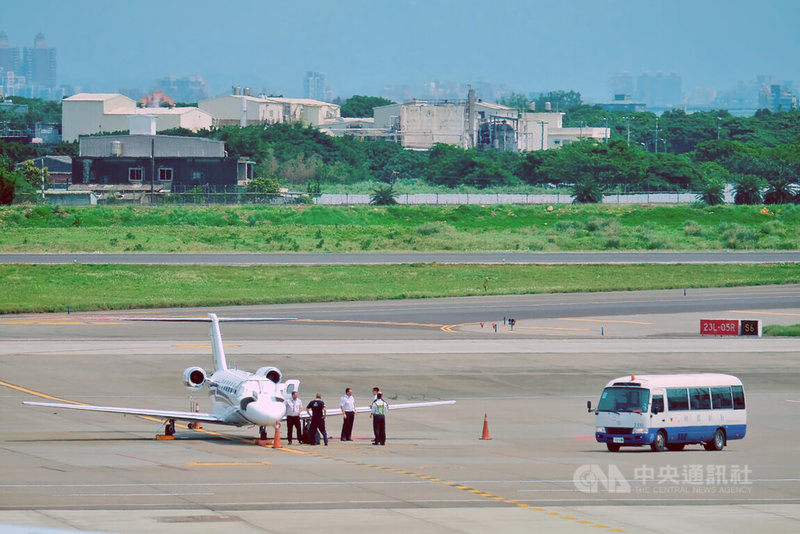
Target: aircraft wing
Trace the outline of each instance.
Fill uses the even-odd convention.
[[[67,404],[61,403],[50,403],[25,401],[23,404],[28,405],[62,409],[68,409],[98,412],[117,413],[141,416],[148,416],[163,419],[171,419],[184,421],[210,423],[225,424],[230,424],[221,418],[213,414],[207,413],[156,410],[100,406]]]
[[[437,401],[417,402],[393,404],[387,403],[390,410],[410,408],[430,407],[435,406],[456,404],[456,400],[447,400],[445,401]],[[355,408],[356,413],[367,413],[371,412],[371,406],[362,406]],[[342,415],[340,407],[328,409],[328,415],[331,416]],[[300,415],[301,419],[308,419],[310,416],[304,411]]]

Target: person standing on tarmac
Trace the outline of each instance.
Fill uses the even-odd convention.
[[[285,401],[286,409],[286,415],[288,430],[288,443],[292,445],[292,429],[295,427],[298,441],[301,442],[300,414],[303,409],[302,402],[298,397],[297,391],[292,391],[291,398]]]
[[[381,391],[379,391],[374,402],[372,404],[371,413],[371,417],[373,421],[373,428],[375,439],[372,445],[385,445],[386,436],[385,419],[385,415],[389,405],[383,400]]]
[[[322,401],[321,394],[317,393],[314,401],[312,401],[307,405],[306,410],[310,416],[309,440],[311,445],[316,445],[316,435],[317,431],[321,432],[324,440],[324,445],[328,446],[328,438],[325,425],[325,420],[327,413],[324,402]]]
[[[340,437],[340,441],[352,441],[352,431],[356,413],[355,410],[355,400],[352,394],[351,388],[346,388],[345,395],[341,397],[340,404],[343,417],[343,423]]]

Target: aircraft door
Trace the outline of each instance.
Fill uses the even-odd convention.
[[[285,381],[282,385],[283,391],[286,398],[290,397],[293,391],[299,391],[299,387],[300,381],[297,379],[291,379]]]

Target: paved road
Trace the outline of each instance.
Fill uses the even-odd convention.
[[[304,265],[327,264],[369,264],[444,263],[494,264],[511,263],[529,264],[634,263],[753,263],[800,262],[800,251],[759,251],[755,252],[620,252],[462,253],[351,253],[342,254],[286,253],[253,254],[249,253],[197,254],[149,253],[123,253],[115,254],[93,253],[55,254],[0,254],[0,263],[23,263],[56,264],[76,263],[91,264],[196,264],[219,265]]]
[[[0,378],[0,467],[0,523],[131,532],[210,532],[224,526],[241,532],[364,531],[379,523],[384,532],[665,532],[793,532],[800,529],[800,464],[795,449],[800,433],[795,423],[800,407],[800,349],[795,340],[700,338],[697,320],[707,311],[669,309],[664,302],[683,299],[672,291],[532,297],[516,301],[518,327],[481,328],[476,316],[499,322],[503,305],[497,298],[225,308],[225,315],[279,315],[291,310],[301,320],[265,325],[223,324],[228,361],[248,370],[274,363],[288,376],[302,379],[301,396],[306,400],[317,391],[334,407],[346,384],[353,387],[360,405],[374,384],[382,386],[390,400],[456,398],[456,406],[390,413],[387,447],[371,447],[369,420],[357,418],[354,443],[331,442],[330,447],[265,449],[246,444],[256,431],[207,428],[200,433],[181,429],[175,442],[155,442],[156,422],[109,414],[62,413],[21,407],[19,402],[42,395],[90,403],[185,409],[189,399],[179,380],[184,367],[208,363],[207,325],[116,323],[86,316],[32,315],[0,318]],[[629,373],[726,371],[742,377],[747,389],[749,424],[747,439],[732,442],[719,454],[691,446],[684,452],[658,454],[636,449],[611,454],[593,440],[593,417],[585,412],[586,400],[595,402],[606,380]],[[714,317],[756,317],[787,324],[800,322],[800,303],[790,298],[780,307],[757,308],[754,287],[689,292],[700,310],[715,308]],[[574,477],[586,465],[602,473],[619,473],[629,485],[620,492],[576,483]],[[760,288],[772,297],[799,292],[793,288]],[[492,440],[479,441],[485,413]],[[338,421],[330,418],[329,434],[338,435]],[[612,330],[601,336],[599,325]]]

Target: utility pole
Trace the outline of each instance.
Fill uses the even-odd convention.
[[[654,153],[658,153],[658,117],[656,117],[655,122],[654,146]]]

